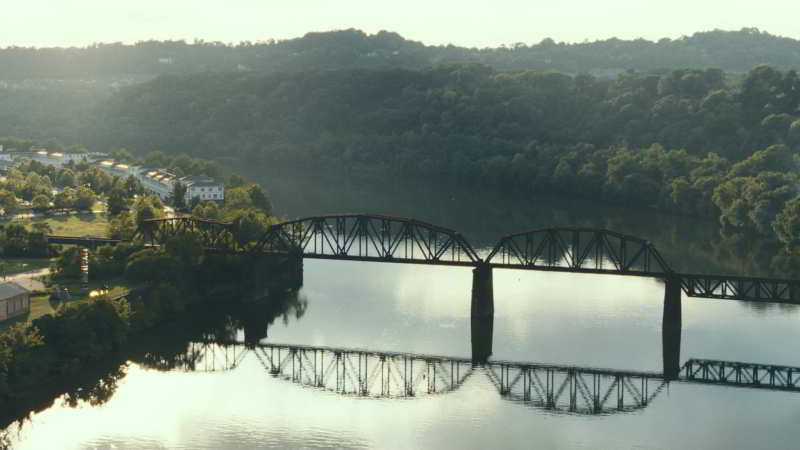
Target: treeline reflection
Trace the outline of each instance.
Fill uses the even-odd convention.
[[[303,317],[307,307],[307,300],[295,290],[275,292],[264,298],[221,299],[202,311],[195,311],[181,321],[168,324],[140,336],[124,349],[104,362],[86,369],[71,377],[64,377],[42,386],[38,395],[10,404],[0,405],[0,428],[5,428],[8,433],[13,423],[17,422],[17,429],[35,413],[59,404],[74,407],[84,405],[99,406],[111,399],[116,391],[119,381],[125,377],[130,363],[149,369],[163,371],[196,371],[207,370],[217,351],[221,354],[229,353],[228,347],[209,343],[257,342],[267,336],[267,329],[278,319],[285,323]],[[226,364],[219,369],[230,370],[234,365]],[[4,448],[1,436],[0,449]]]

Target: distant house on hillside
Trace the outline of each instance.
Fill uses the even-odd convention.
[[[179,179],[187,188],[185,198],[186,204],[190,204],[192,199],[196,198],[202,201],[211,200],[220,202],[224,200],[224,183],[217,181],[213,178],[201,176],[189,176]]]
[[[0,322],[30,312],[30,294],[28,290],[16,283],[12,282],[0,283]]]
[[[80,163],[78,162],[88,161],[89,155],[85,153],[72,153],[50,152],[46,150],[38,148],[32,148],[30,152],[16,154],[17,157],[36,161],[42,164],[59,168],[71,162]]]

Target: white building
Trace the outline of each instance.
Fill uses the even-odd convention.
[[[208,200],[219,201],[224,201],[224,184],[209,177],[197,176],[189,176],[181,178],[163,168],[156,168],[140,167],[117,163],[111,160],[107,160],[98,162],[98,167],[111,174],[125,177],[132,175],[139,181],[147,192],[158,196],[165,202],[173,193],[175,183],[179,181],[185,185],[187,189],[185,197],[185,201],[188,206],[194,197],[202,201]]]
[[[224,201],[224,191],[225,193],[224,183],[220,182],[209,177],[199,176],[188,176],[180,179],[181,183],[187,186],[185,200],[187,205],[191,204],[192,199],[196,198],[202,201],[208,200],[221,202]]]
[[[172,195],[174,188],[174,184],[177,177],[173,174],[162,169],[156,168],[142,168],[135,171],[136,173],[134,176],[140,181],[145,190],[158,196],[162,201],[167,199]]]
[[[58,168],[60,168],[72,161],[76,162],[87,161],[89,156],[88,154],[82,153],[72,153],[48,152],[45,150],[39,150],[31,153],[24,154],[24,156],[40,163]]]

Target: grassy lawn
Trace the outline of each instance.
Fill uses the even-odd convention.
[[[53,231],[53,235],[70,236],[83,236],[87,235],[100,236],[106,236],[107,232],[108,219],[105,214],[83,214],[77,215],[46,217],[31,219],[23,219],[3,222],[6,223],[17,223],[29,226],[35,223],[39,223],[43,222],[49,224]]]
[[[15,274],[49,267],[51,262],[51,258],[2,258],[0,261],[0,276],[7,276]]]
[[[36,295],[31,297],[31,311],[26,315],[19,316],[9,320],[0,323],[0,332],[7,330],[11,326],[20,323],[28,323],[46,314],[53,314],[62,303],[76,304],[81,302],[85,302],[88,300],[77,300],[65,302],[52,301],[49,295]]]
[[[72,297],[70,300],[62,301],[54,299],[49,295],[39,295],[31,296],[31,310],[29,314],[20,316],[0,323],[0,332],[4,331],[12,325],[19,323],[28,323],[46,314],[53,314],[63,305],[76,305],[90,301],[88,295],[82,295],[83,284],[78,281],[70,280],[62,282],[56,284],[63,288],[67,288],[70,292]],[[133,288],[134,286],[124,280],[121,279],[104,282],[100,281],[91,281],[88,286],[90,291],[98,291],[102,289],[103,285],[107,284],[110,288],[108,294],[113,297],[124,293]]]

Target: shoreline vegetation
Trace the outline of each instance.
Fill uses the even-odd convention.
[[[93,207],[100,198],[107,206],[105,230],[108,236],[131,240],[138,225],[148,219],[165,217],[165,204],[157,197],[145,194],[138,180],[110,175],[86,163],[70,164],[60,169],[30,161],[10,170],[0,184],[0,202],[7,211],[15,211],[30,199],[46,220],[26,223],[29,219],[15,220],[0,226],[0,247],[4,266],[17,271],[24,264],[48,262],[51,270],[45,285],[74,286],[78,292],[91,285],[100,295],[63,300],[54,292],[49,299],[38,295],[26,320],[18,320],[0,333],[0,411],[12,404],[26,404],[26,399],[40,391],[42,384],[48,384],[104,362],[163,324],[175,321],[194,310],[207,308],[215,302],[246,296],[281,298],[286,295],[285,270],[279,258],[247,254],[237,255],[209,254],[204,250],[200,236],[191,231],[175,234],[155,248],[136,241],[98,247],[89,253],[89,285],[82,284],[78,247],[48,244],[46,237],[57,227],[46,223],[48,211],[55,209],[61,211]],[[259,186],[245,184],[241,177],[233,176],[228,182],[226,199],[223,203],[197,202],[186,206],[183,195],[173,195],[166,202],[176,210],[208,218],[233,220],[237,225],[235,237],[242,246],[259,238],[273,221],[269,198]],[[200,160],[163,158],[160,162],[184,173],[215,171],[217,166]],[[70,222],[73,216],[51,218]]]
[[[117,382],[123,378],[130,362],[150,370],[166,371],[178,368],[192,370],[196,361],[203,356],[188,351],[187,347],[194,341],[213,346],[214,342],[227,343],[236,341],[236,329],[244,328],[249,339],[244,345],[255,343],[266,334],[267,328],[278,318],[303,317],[307,300],[298,296],[296,290],[285,290],[277,286],[267,293],[258,290],[246,292],[238,283],[227,283],[222,290],[219,285],[213,293],[199,297],[181,314],[161,321],[151,327],[130,331],[124,343],[85,363],[70,361],[63,365],[61,373],[44,378],[22,395],[4,399],[0,411],[0,430],[17,421],[20,427],[31,414],[49,408],[61,397],[66,405],[74,407],[86,402],[92,405],[99,405],[109,400],[115,391]]]
[[[251,255],[233,256],[206,254],[195,237],[189,233],[172,238],[162,249],[138,248],[132,253],[125,272],[128,277],[146,281],[123,297],[115,298],[103,295],[60,308],[53,314],[47,314],[27,324],[21,323],[0,334],[0,405],[25,403],[28,396],[40,390],[42,386],[62,376],[72,376],[89,367],[99,364],[121,351],[151,330],[180,319],[194,310],[208,309],[218,302],[232,302],[237,298],[256,298],[250,302],[271,302],[270,298],[296,297],[296,292],[286,287],[281,262],[276,259]]]

